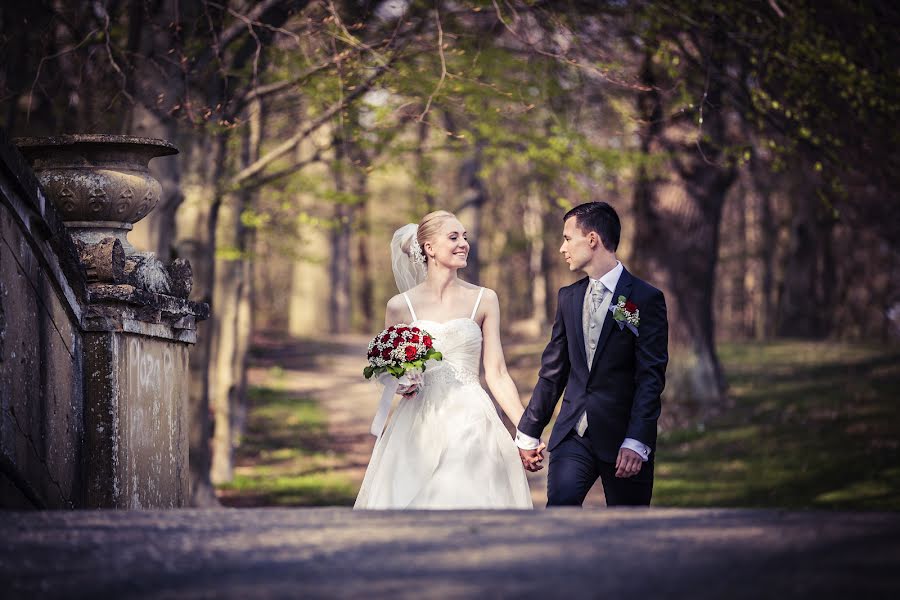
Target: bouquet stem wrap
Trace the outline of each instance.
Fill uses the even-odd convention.
[[[370,431],[376,438],[380,439],[389,413],[392,399],[400,383],[399,379],[390,376],[379,378],[385,386],[377,408]]]

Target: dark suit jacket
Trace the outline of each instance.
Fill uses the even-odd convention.
[[[668,331],[665,300],[661,291],[623,270],[612,299],[613,305],[621,294],[638,306],[640,320],[637,337],[626,327],[621,330],[610,312],[605,318],[591,368],[587,366],[582,319],[582,307],[589,280],[585,278],[559,290],[557,311],[549,343],[544,351],[538,380],[531,399],[518,426],[518,430],[538,439],[550,419],[561,394],[565,388],[565,397],[548,445],[551,452],[575,426],[584,410],[588,413],[588,436],[596,454],[602,461],[615,462],[620,447],[625,438],[633,438],[650,447],[653,460],[657,436],[657,422],[661,408],[660,396],[664,387],[668,353],[667,349]]]

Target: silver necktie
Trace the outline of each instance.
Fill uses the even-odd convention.
[[[592,281],[591,302],[592,313],[598,311],[603,302],[607,288],[601,281]]]

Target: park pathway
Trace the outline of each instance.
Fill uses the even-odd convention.
[[[272,368],[278,373],[278,386],[299,398],[313,398],[327,415],[329,445],[338,458],[333,469],[340,472],[357,486],[361,483],[375,440],[369,433],[380,392],[376,385],[362,377],[368,337],[356,335],[342,335],[316,339],[284,339],[262,336],[255,341],[253,365],[249,374],[250,385],[273,386]],[[527,402],[536,376],[536,366],[526,359],[510,365],[510,370],[519,388],[523,402]],[[528,473],[535,507],[542,508],[546,505],[546,468],[538,473]],[[585,506],[604,506],[602,487],[598,484],[588,497]],[[508,349],[510,356],[517,356],[516,349],[512,346]]]

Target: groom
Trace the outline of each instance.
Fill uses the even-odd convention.
[[[539,438],[552,416],[560,396],[565,389],[563,403],[547,447],[551,454],[548,478],[548,506],[580,505],[598,477],[602,480],[607,505],[649,506],[652,494],[654,454],[668,354],[666,306],[662,292],[630,274],[616,258],[621,228],[617,212],[606,202],[589,202],[575,207],[564,216],[563,244],[560,249],[572,271],[582,270],[589,276],[559,290],[557,313],[549,342],[543,354],[539,377],[531,399],[518,425],[516,441],[525,468],[539,470],[543,446]]]

